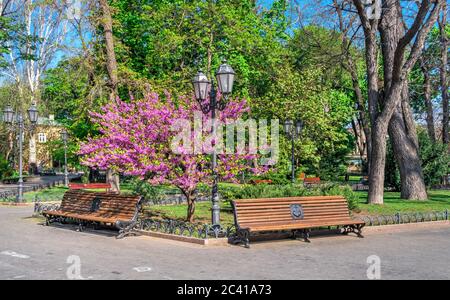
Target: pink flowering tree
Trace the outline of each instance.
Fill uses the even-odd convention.
[[[188,204],[187,221],[193,222],[195,209],[195,191],[200,183],[212,184],[212,174],[210,164],[210,156],[204,154],[211,152],[213,147],[217,142],[217,138],[210,137],[209,145],[205,143],[204,134],[201,134],[202,153],[195,152],[193,143],[177,143],[176,139],[180,134],[180,130],[185,131],[194,140],[198,133],[187,125],[194,123],[194,117],[200,115],[200,122],[202,126],[202,133],[209,133],[211,121],[208,116],[202,114],[199,106],[196,101],[188,97],[181,97],[174,101],[168,92],[164,97],[159,97],[155,92],[139,100],[133,100],[129,103],[119,100],[102,108],[102,113],[91,113],[92,120],[99,126],[101,135],[90,139],[81,146],[82,163],[88,166],[99,169],[111,169],[117,173],[138,176],[152,184],[170,184],[176,186],[186,198]],[[265,171],[261,167],[255,166],[256,156],[242,153],[228,154],[218,154],[218,164],[217,171],[219,178],[232,182],[240,172],[249,171],[256,173]],[[225,123],[236,120],[249,110],[246,100],[231,100],[224,111],[219,113],[218,119]],[[180,128],[180,121],[184,128]]]

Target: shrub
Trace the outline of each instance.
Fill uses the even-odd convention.
[[[160,202],[165,199],[165,196],[170,193],[177,193],[180,191],[175,188],[171,188],[170,186],[162,185],[154,186],[143,180],[138,179],[130,180],[130,188],[134,194],[142,196],[144,199],[144,201],[151,201],[155,203]]]
[[[341,195],[345,197],[348,203],[349,209],[352,210],[357,210],[358,208],[358,195],[352,190],[350,186],[346,185],[342,186],[337,184],[330,184],[328,185],[323,185],[320,189],[321,194],[325,196],[326,195],[330,196],[335,195]]]
[[[448,153],[447,146],[440,142],[433,143],[425,130],[418,128],[418,135],[420,150],[420,157],[422,161],[422,166],[425,184],[429,187],[432,187],[433,185],[440,184],[442,177],[447,175],[450,161],[450,157]],[[388,143],[385,176],[385,182],[386,186],[393,188],[397,191],[399,191],[401,187],[400,174],[395,158],[391,143]]]
[[[290,183],[291,181],[290,177],[288,178],[286,174],[270,172],[260,176],[256,177],[251,177],[250,180],[255,180],[253,179],[262,180],[270,180],[274,183],[272,184],[281,185],[285,185]]]
[[[425,184],[429,187],[436,185],[441,183],[442,177],[448,175],[448,168],[450,161],[450,157],[448,153],[448,146],[440,142],[433,143],[426,132],[423,130],[419,130],[418,135],[420,147],[420,153],[422,162]]]
[[[358,196],[349,186],[336,184],[323,184],[315,188],[307,189],[300,184],[274,185],[240,185],[221,183],[219,185],[219,192],[223,201],[230,201],[238,199],[272,198],[289,197],[314,196],[341,195],[347,199],[350,210],[357,210]],[[180,193],[177,188],[165,185],[153,186],[142,180],[135,179],[130,182],[130,187],[134,194],[142,195],[146,201],[151,200],[154,202],[161,202],[169,194]],[[210,195],[211,189],[208,185],[200,184],[197,190],[198,194]]]
[[[5,178],[10,177],[13,175],[13,171],[8,162],[1,154],[0,157],[0,179],[4,179]]]

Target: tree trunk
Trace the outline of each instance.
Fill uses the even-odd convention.
[[[426,187],[423,179],[423,175],[418,147],[414,139],[408,136],[403,116],[401,107],[399,106],[393,115],[389,127],[389,133],[394,151],[395,158],[399,167],[401,182],[401,198],[411,200],[426,200],[427,198]]]
[[[109,77],[110,101],[115,101],[118,94],[118,70],[114,47],[112,19],[110,7],[107,0],[99,0],[100,6],[102,10],[102,23],[104,32],[107,60],[106,64]],[[112,170],[107,170],[107,182],[111,184],[111,191],[116,192],[120,192],[120,179],[118,174],[114,174]]]
[[[447,36],[446,30],[447,22],[447,5],[445,0],[442,5],[442,18],[439,19],[439,23],[441,40],[441,54],[440,77],[440,82],[442,95],[443,117],[443,124],[442,129],[443,141],[444,145],[449,143],[449,110],[448,87],[447,71],[448,61],[448,52],[449,42]]]
[[[361,129],[359,123],[360,125],[360,122],[354,119],[352,119],[351,124],[352,124],[352,128],[354,132],[355,136],[355,142],[361,159],[363,160],[366,153],[366,143],[364,143],[364,133]]]
[[[106,173],[106,182],[110,184],[111,186],[111,187],[110,191],[116,193],[120,193],[120,179],[119,175],[115,174],[111,169],[108,169]]]
[[[423,87],[424,98],[424,102],[426,110],[426,119],[428,135],[434,144],[436,141],[436,133],[434,121],[434,114],[432,101],[431,96],[431,80],[428,68],[424,65],[427,62],[421,62],[421,67],[424,78]]]
[[[413,23],[405,33],[402,9],[398,0],[384,0],[381,20],[373,20],[367,15],[365,7],[361,0],[353,0],[361,20],[361,24],[364,30],[366,51],[366,61],[369,99],[369,110],[372,127],[372,149],[369,184],[369,203],[383,204],[384,174],[386,155],[386,134],[388,130],[388,125],[392,117],[402,100],[402,91],[412,67],[414,66],[422,50],[426,38],[432,26],[436,21],[439,8],[442,1],[422,1],[418,12]],[[376,33],[380,23],[380,29],[384,68],[384,92],[385,96],[379,111],[378,103],[379,99],[377,52],[377,42]],[[405,59],[406,48],[412,42],[414,43],[409,52],[407,59]],[[409,123],[409,115],[404,117],[404,124]]]
[[[9,161],[11,153],[13,152],[14,148],[14,139],[13,134],[12,132],[8,132],[8,147],[6,153],[5,159],[8,161]]]
[[[399,82],[400,96],[400,100],[394,110],[390,121],[388,130],[391,140],[395,157],[400,170],[401,184],[401,199],[407,199],[426,200],[427,196],[419,152],[419,148],[415,124],[409,104],[408,80],[406,78]],[[404,35],[405,30],[400,18],[400,8],[391,6],[382,21],[380,28],[384,68],[384,90],[388,91],[392,88],[395,75],[394,65],[395,57],[400,38]],[[388,99],[381,99],[380,104],[382,107]],[[392,22],[393,18],[398,18],[397,23]]]
[[[187,212],[187,222],[192,223],[194,222],[195,212],[195,196],[194,192],[186,192],[185,195],[187,199],[187,205],[188,203]]]
[[[384,204],[384,180],[385,174],[386,152],[386,142],[387,128],[386,123],[377,121],[375,126],[372,129],[372,142],[371,165],[369,172],[369,187],[368,204]]]
[[[100,6],[102,10],[102,27],[103,25],[105,43],[107,59],[107,63],[106,65],[109,77],[110,100],[115,101],[115,97],[117,97],[118,91],[117,92],[118,82],[118,70],[114,47],[114,45],[112,19],[110,7],[107,0],[99,0]]]

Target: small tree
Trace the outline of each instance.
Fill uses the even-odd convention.
[[[101,132],[100,136],[89,140],[81,146],[80,154],[84,155],[82,163],[91,167],[102,169],[111,169],[116,172],[140,177],[152,184],[171,184],[177,187],[187,199],[188,206],[187,221],[193,222],[195,209],[195,192],[199,183],[211,183],[212,176],[210,165],[210,157],[201,153],[197,154],[184,145],[174,143],[174,138],[178,136],[180,132],[173,129],[180,120],[193,121],[195,113],[200,113],[203,131],[211,130],[208,125],[211,121],[208,116],[202,114],[197,102],[187,97],[181,97],[174,102],[168,92],[164,100],[153,92],[140,100],[133,100],[129,103],[118,100],[114,103],[104,106],[101,113],[91,113],[93,122],[98,125]],[[259,172],[263,169],[253,165],[257,156],[246,154],[223,154],[218,156],[218,163],[217,172],[220,178],[227,180],[232,180],[240,173],[246,171]],[[231,100],[225,110],[219,114],[218,119],[224,122],[236,120],[249,110],[246,101]],[[202,148],[211,151],[216,139],[212,138],[209,145]],[[188,129],[192,138],[195,132]]]

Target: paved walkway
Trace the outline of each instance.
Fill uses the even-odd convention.
[[[24,186],[25,188],[29,187],[45,185],[56,182],[65,180],[64,179],[64,175],[59,175],[55,176],[44,176],[40,177],[40,176],[28,178],[26,182],[24,182]],[[13,191],[13,192],[17,190],[18,186],[17,184],[4,184],[0,182],[0,193],[4,192]],[[78,175],[69,175],[70,180],[71,179],[79,177]]]
[[[397,230],[391,233],[384,233],[367,232],[365,239],[341,236],[315,237],[310,244],[289,240],[254,243],[250,250],[234,246],[208,248],[179,242],[143,237],[129,238],[117,241],[113,236],[92,232],[76,233],[73,228],[45,227],[37,224],[37,220],[28,218],[32,212],[32,207],[0,207],[0,279],[67,279],[67,272],[72,275],[77,274],[76,262],[80,260],[80,276],[89,279],[297,279],[367,279],[368,257],[376,254],[381,260],[381,279],[450,279],[450,225],[429,226],[429,228]]]

